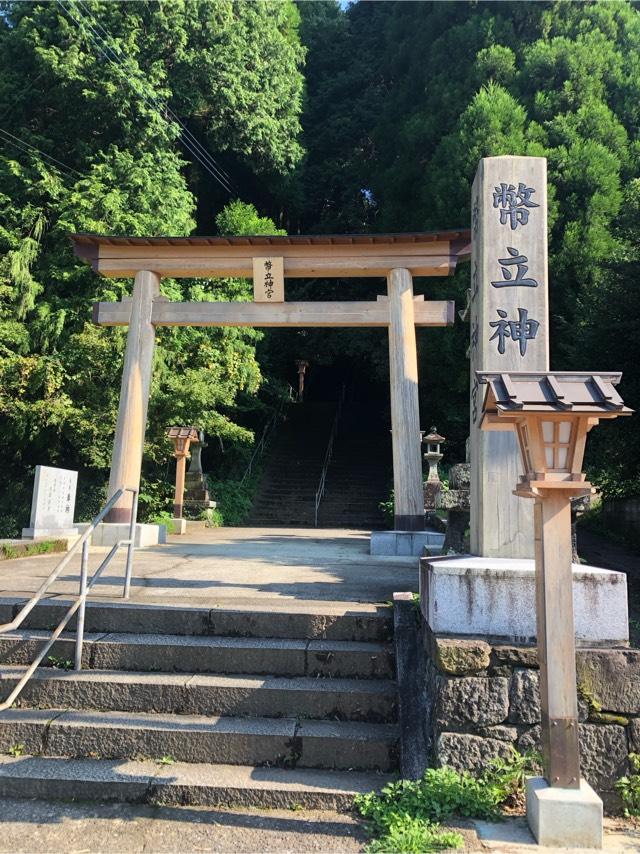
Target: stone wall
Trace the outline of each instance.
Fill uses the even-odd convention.
[[[421,619],[418,631],[419,669],[423,675],[421,697],[423,732],[427,763],[438,766],[448,765],[460,770],[481,772],[493,757],[508,757],[511,745],[523,752],[530,748],[540,748],[540,720],[539,673],[535,646],[489,644],[483,640],[436,637]],[[577,654],[581,763],[583,775],[598,792],[610,812],[618,811],[620,803],[614,787],[615,782],[628,771],[628,752],[640,752],[640,650],[623,648],[609,649],[582,649]]]
[[[631,498],[613,499],[609,499],[603,502],[602,507],[602,513],[608,524],[617,530],[627,534],[631,531],[637,536],[640,535],[640,497]]]

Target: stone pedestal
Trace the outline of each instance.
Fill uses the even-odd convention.
[[[119,541],[128,539],[129,533],[129,524],[117,523],[103,523],[97,526],[91,537],[91,545],[111,547]],[[135,546],[138,548],[166,543],[166,529],[165,525],[145,524],[140,523],[135,525]],[[81,535],[88,528],[89,523],[81,523],[77,525]]]
[[[422,559],[420,570],[421,610],[432,632],[463,636],[483,636],[517,642],[530,642],[536,639],[535,564],[531,559],[485,558],[470,556],[443,556]],[[580,645],[595,644],[626,645],[629,637],[626,574],[585,565],[573,564],[573,592],[576,640]]]
[[[370,548],[370,555],[401,556],[422,556],[425,552],[440,553],[445,534],[434,531],[404,531],[395,530],[391,531],[375,531],[371,533]]]
[[[185,534],[187,529],[186,520],[182,518],[171,518],[171,525],[170,534],[175,535],[180,535]]]
[[[201,459],[202,443],[193,444],[192,453],[191,466],[185,477],[184,507],[193,512],[203,512],[207,510],[215,508],[216,504],[210,499],[201,465]]]
[[[470,463],[461,463],[451,467],[449,479],[451,488],[441,495],[441,506],[447,510],[447,523],[445,540],[443,546],[443,553],[464,553],[469,547],[465,548],[465,534],[469,525],[470,515]]]
[[[532,777],[526,780],[526,809],[529,826],[539,845],[551,848],[576,848],[601,849],[603,845],[603,802],[585,780],[580,780],[580,789],[551,788],[543,777]]]
[[[22,539],[64,539],[77,537],[79,533],[79,527],[71,527],[67,528],[22,528]]]

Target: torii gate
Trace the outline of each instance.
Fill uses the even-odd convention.
[[[93,234],[71,234],[75,253],[89,263],[97,273],[110,277],[134,277],[133,297],[127,301],[94,303],[93,321],[101,325],[129,325],[109,483],[110,496],[122,484],[139,487],[151,379],[156,325],[287,327],[389,327],[391,411],[396,530],[419,530],[424,528],[424,518],[415,326],[444,326],[454,324],[453,301],[427,301],[413,294],[413,276],[444,276],[453,274],[457,261],[470,256],[470,231],[459,230],[443,232],[361,235],[199,237],[116,237]],[[388,294],[375,301],[285,302],[284,278],[311,278],[386,277]],[[254,302],[171,302],[159,295],[160,277],[246,277],[254,279]],[[111,522],[130,521],[132,494],[124,493],[106,519]]]

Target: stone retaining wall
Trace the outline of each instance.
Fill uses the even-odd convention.
[[[423,734],[429,764],[448,765],[460,770],[480,772],[493,757],[508,757],[510,745],[523,752],[530,748],[540,748],[540,718],[539,673],[535,646],[492,645],[482,640],[435,637],[421,619],[418,642],[420,652],[418,668],[422,673]],[[581,763],[583,775],[599,793],[609,811],[617,811],[621,804],[613,786],[628,770],[628,752],[640,752],[640,650],[622,648],[610,649],[583,649],[577,652]]]

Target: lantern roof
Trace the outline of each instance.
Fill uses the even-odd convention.
[[[432,426],[429,433],[423,438],[422,442],[438,443],[442,443],[447,441],[444,436],[439,435],[435,426]]]
[[[483,372],[477,370],[476,375],[480,383],[489,385],[485,402],[485,411],[492,411],[502,414],[516,414],[526,412],[591,414],[601,417],[631,414],[632,410],[626,406],[615,388],[622,376],[620,372]]]
[[[193,426],[175,426],[168,428],[166,434],[168,438],[179,438],[184,439],[188,438],[197,441],[199,440],[199,433],[197,428]]]

